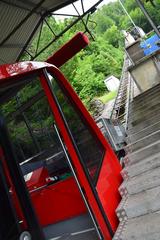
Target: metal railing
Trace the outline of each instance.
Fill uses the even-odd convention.
[[[110,118],[112,121],[116,121],[124,125],[125,129],[127,129],[128,120],[129,106],[133,98],[133,85],[134,87],[133,81],[128,71],[128,68],[131,64],[130,60],[125,54],[124,62],[122,70],[122,74],[121,76],[120,83],[118,91],[114,104],[111,114]]]

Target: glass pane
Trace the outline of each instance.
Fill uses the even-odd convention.
[[[55,122],[46,96],[45,96],[40,83],[39,77],[35,76],[24,80],[28,82],[28,83],[25,87],[17,88],[16,95],[10,99],[6,98],[6,102],[1,105],[2,112],[6,119],[8,127],[17,158],[19,163],[21,163],[21,167],[24,175],[29,173],[41,167],[44,167],[48,169],[50,176],[54,176],[57,175],[59,179],[63,178],[66,174],[70,174],[70,170],[58,138],[56,133],[54,129],[54,124]],[[22,78],[20,82],[24,82]]]
[[[68,125],[70,129],[75,142],[77,146],[83,162],[85,166],[89,173],[90,177],[94,180],[101,164],[101,162],[103,158],[104,153],[104,149],[103,147],[97,138],[97,137],[92,135],[92,134],[81,115],[77,112],[76,111],[73,105],[69,99],[65,94],[65,90],[62,89],[58,84],[55,78],[48,74],[52,87],[52,88],[56,96],[61,108]]]

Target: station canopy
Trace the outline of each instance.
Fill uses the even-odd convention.
[[[74,2],[76,0],[24,0],[26,1],[18,0],[1,0],[0,3],[0,60],[0,64],[11,63],[18,61],[20,57],[35,34],[38,30],[41,23],[46,16],[50,15],[50,13],[58,10]]]

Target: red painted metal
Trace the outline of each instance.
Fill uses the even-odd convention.
[[[98,196],[102,206],[108,219],[113,231],[115,231],[115,229],[118,225],[117,219],[115,211],[118,205],[120,198],[118,191],[120,185],[122,180],[120,174],[121,168],[119,163],[114,153],[92,118],[82,103],[77,95],[74,91],[71,86],[59,70],[55,68],[49,68],[50,72],[57,78],[60,84],[76,107],[76,108],[84,118],[88,126],[94,135],[98,136],[99,139],[108,153],[106,167],[106,171],[105,184],[110,187],[110,193],[112,193],[112,199],[116,204],[113,206],[111,206],[110,215],[104,210],[108,210],[105,205],[110,206],[110,202],[107,198],[104,202],[101,194]],[[112,238],[109,232],[103,215],[102,214],[100,207],[97,202],[94,195],[92,190],[79,159],[66,129],[63,121],[55,103],[52,96],[51,90],[48,85],[44,76],[42,75],[41,79],[43,87],[47,96],[54,115],[55,119],[66,144],[74,165],[76,169],[78,178],[81,184],[84,189],[89,203],[100,227],[102,232],[105,239],[110,239]],[[101,185],[100,181],[96,188],[97,189],[105,189],[105,185]],[[116,190],[111,188],[114,184]],[[110,172],[107,173],[107,167]],[[101,173],[100,177],[103,175]],[[100,193],[97,191],[98,195]],[[101,166],[104,168],[104,165]]]
[[[27,187],[30,193],[31,200],[41,226],[45,226],[56,223],[60,221],[63,221],[87,212],[87,210],[74,178],[73,177],[69,177],[63,180],[53,183],[48,180],[49,178],[48,170],[42,167],[38,169],[31,173],[29,178],[26,182]],[[18,216],[22,223],[21,224],[23,229],[27,229],[27,226],[21,210],[19,206],[19,203],[14,190],[13,185],[10,190],[14,205],[17,212],[17,216]]]
[[[47,59],[47,62],[52,64],[59,68],[61,66],[65,63],[70,59],[84,48],[89,44],[89,40],[87,36],[83,33],[82,32],[78,32],[75,36],[64,45],[52,56]]]
[[[0,67],[0,86],[5,86],[12,83],[16,82],[19,77],[31,74],[36,71],[39,72],[40,69],[47,68],[58,79],[59,83],[71,100],[75,106],[77,110],[83,117],[87,125],[90,130],[99,140],[103,146],[105,150],[105,154],[99,177],[95,189],[102,207],[108,219],[113,231],[117,228],[117,224],[118,224],[116,215],[115,210],[119,202],[120,198],[118,191],[119,186],[122,180],[120,174],[121,168],[119,163],[113,151],[92,118],[87,111],[81,101],[68,82],[59,70],[55,67],[49,64],[45,63],[32,63],[19,63],[11,65],[7,65]],[[104,217],[90,185],[84,171],[73,145],[56,104],[53,99],[51,91],[47,83],[43,73],[41,73],[41,82],[48,100],[53,112],[55,120],[60,131],[72,160],[74,166],[76,170],[79,181],[84,190],[89,204],[93,212],[105,239],[110,239],[112,238],[108,230]]]
[[[96,187],[100,201],[107,216],[114,232],[116,231],[119,222],[117,217],[115,211],[119,204],[121,199],[120,195],[118,191],[119,186],[122,181],[122,179],[120,173],[121,168],[120,168],[119,164],[116,164],[117,160],[112,154],[111,155],[109,149],[105,154],[104,158],[99,176]]]
[[[73,177],[69,177],[68,179],[62,180],[58,182],[45,187],[39,190],[35,191],[31,193],[31,197],[33,205],[37,213],[37,216],[41,225],[44,226],[68,219],[77,216],[81,214],[86,213],[87,210],[79,191],[76,183]]]
[[[25,179],[28,190],[31,191],[46,185],[48,183],[49,175],[48,171],[45,167],[41,167],[30,173],[25,176],[27,178]]]
[[[12,64],[5,64],[0,66],[0,87],[3,88],[3,86],[4,86],[12,84],[18,80],[20,80],[22,76],[27,75],[36,71],[42,69],[46,67],[52,67],[52,65],[48,63],[44,62],[33,62],[28,61],[24,62],[20,62]]]
[[[0,160],[2,163],[3,168],[5,173],[6,179],[8,186],[8,187],[10,190],[11,197],[13,202],[13,206],[14,206],[16,210],[17,216],[18,217],[20,222],[21,222],[21,225],[22,229],[27,229],[27,225],[21,208],[19,202],[18,197],[17,197],[15,189],[10,176],[7,165],[5,159],[3,151],[1,147],[0,148]]]
[[[29,174],[29,179],[25,182],[30,192],[31,199],[34,207],[36,211],[38,219],[41,225],[44,226],[68,219],[75,216],[85,213],[87,210],[77,186],[73,177],[69,177],[63,180],[57,181],[59,182],[54,183],[49,180],[50,177],[47,168],[42,167]]]

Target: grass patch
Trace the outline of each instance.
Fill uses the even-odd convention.
[[[115,91],[107,93],[102,96],[97,98],[98,99],[104,103],[105,104],[116,97],[117,93],[117,91]]]

